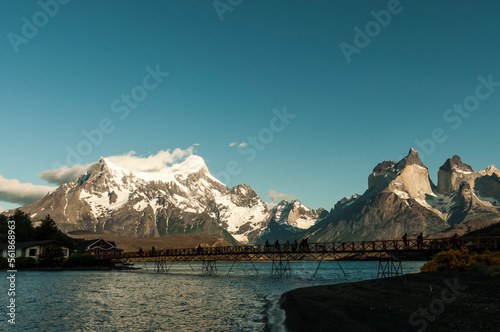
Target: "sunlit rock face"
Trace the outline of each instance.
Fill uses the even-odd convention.
[[[468,165],[462,162],[459,156],[456,155],[452,158],[447,160],[444,165],[440,167],[438,174],[438,186],[437,190],[439,194],[446,194],[455,190],[459,189],[462,182],[468,182],[473,189],[475,180],[478,176],[478,174],[474,172],[472,168]]]
[[[437,188],[431,181],[428,170],[418,156],[418,151],[411,149],[406,157],[399,162],[385,161],[378,164],[368,178],[368,189],[364,194],[353,199],[339,201],[326,218],[309,229],[293,236],[302,238],[307,237],[313,241],[343,241],[366,240],[397,237],[407,234],[429,234],[442,231],[458,224],[494,223],[500,220],[500,208],[497,206],[500,198],[500,183],[497,169],[492,166],[483,171],[475,172],[457,156],[447,160],[439,170]]]

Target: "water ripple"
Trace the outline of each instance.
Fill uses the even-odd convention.
[[[237,264],[229,275],[221,274],[229,269],[231,263],[217,263],[220,275],[208,276],[193,272],[189,265],[180,263],[174,266],[169,274],[152,272],[152,265],[148,270],[126,271],[99,271],[19,272],[16,296],[17,310],[15,331],[22,331],[282,331],[284,314],[277,304],[281,294],[293,288],[374,278],[377,272],[377,262],[342,262],[348,276],[344,277],[335,264],[322,263],[317,279],[311,279],[317,263],[292,263],[293,277],[283,278],[270,277],[270,263],[255,263],[261,273],[256,274],[252,265],[248,263]],[[416,271],[424,263],[418,262],[405,262],[405,272]],[[1,303],[8,301],[6,292],[2,292]],[[196,271],[201,271],[201,265],[191,264]]]

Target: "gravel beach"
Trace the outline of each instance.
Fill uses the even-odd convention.
[[[450,270],[437,272],[412,274],[392,278],[298,289],[283,294],[280,303],[286,314],[286,325],[289,332],[310,331],[500,331],[500,277],[492,277],[484,272]]]

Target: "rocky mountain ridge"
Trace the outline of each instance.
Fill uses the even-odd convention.
[[[271,209],[267,226],[259,235],[256,244],[263,244],[267,240],[273,242],[278,239],[283,240],[291,237],[295,234],[307,229],[328,216],[328,211],[322,208],[316,210],[312,210],[306,207],[298,200],[287,201],[283,200]]]
[[[293,235],[300,238],[308,237],[312,241],[345,241],[378,239],[419,233],[430,234],[442,231],[459,224],[490,224],[500,221],[500,190],[499,171],[493,165],[482,171],[475,172],[457,156],[447,160],[438,173],[438,187],[433,184],[427,169],[418,156],[418,151],[412,148],[406,157],[398,162],[388,160],[378,164],[368,178],[368,190],[349,204],[339,202],[326,218],[309,229]]]
[[[228,188],[211,175],[202,158],[194,155],[188,157],[182,162],[155,172],[133,172],[118,166],[102,157],[91,170],[74,181],[63,184],[40,200],[21,209],[33,218],[41,218],[49,214],[55,219],[60,229],[66,232],[80,230],[135,237],[154,237],[172,234],[205,234],[220,237],[232,243],[250,243],[310,237],[310,241],[344,241],[386,238],[422,232],[428,234],[445,231],[452,228],[471,229],[500,220],[500,171],[492,166],[476,173],[456,155],[448,160],[439,168],[437,186],[433,184],[427,168],[420,159],[417,150],[411,149],[406,157],[399,161],[384,161],[375,166],[368,178],[368,188],[362,195],[356,194],[342,199],[329,211],[323,209],[311,210],[297,200],[283,201],[269,208],[251,187],[245,184]]]

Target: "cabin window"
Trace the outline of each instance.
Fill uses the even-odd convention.
[[[37,254],[37,249],[35,248],[31,249],[29,249],[29,254],[27,255],[32,256],[36,256]]]

